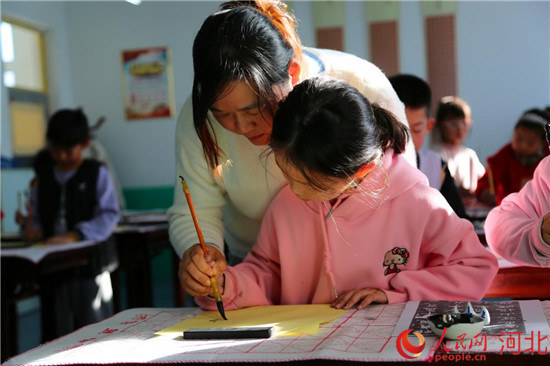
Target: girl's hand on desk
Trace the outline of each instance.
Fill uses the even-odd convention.
[[[71,233],[67,233],[65,234],[53,236],[48,239],[44,242],[45,245],[52,244],[63,244],[72,243],[77,241],[75,236]]]
[[[345,293],[337,298],[331,305],[333,307],[339,309],[349,309],[358,303],[357,308],[360,310],[372,303],[381,303],[386,304],[388,301],[387,297],[384,291],[378,289],[368,288],[363,289],[353,290]]]
[[[180,282],[185,292],[193,296],[204,296],[209,295],[211,291],[210,282],[210,276],[214,274],[217,278],[226,270],[227,263],[223,254],[215,247],[208,245],[207,244],[209,255],[205,256],[200,244],[196,244],[185,251],[179,264],[179,271],[178,271]],[[223,286],[220,285],[219,291],[223,293]]]
[[[542,238],[546,244],[550,245],[550,213],[544,217],[543,222],[541,228],[541,234]]]

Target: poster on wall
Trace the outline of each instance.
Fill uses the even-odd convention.
[[[142,49],[122,51],[123,81],[123,92],[125,119],[130,120],[172,117],[174,110],[174,98],[172,68],[170,58],[170,53],[168,47],[152,47]]]

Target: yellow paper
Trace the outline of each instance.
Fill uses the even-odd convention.
[[[293,336],[301,334],[317,334],[319,330],[319,325],[330,322],[346,313],[346,310],[341,310],[332,308],[327,304],[316,304],[314,305],[292,305],[262,306],[252,307],[230,311],[226,311],[226,316],[229,320],[223,320],[217,311],[208,311],[200,314],[157,332],[154,334],[175,337],[182,336],[184,331],[191,328],[219,328],[234,327],[257,326],[273,326],[273,336]]]

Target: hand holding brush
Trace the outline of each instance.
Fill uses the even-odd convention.
[[[208,256],[209,254],[202,232],[200,228],[193,204],[191,198],[189,189],[183,177],[180,175],[183,191],[186,197],[190,211],[197,233],[201,247],[205,256]],[[223,319],[227,320],[224,310],[223,302],[214,273],[210,277],[210,284],[212,291],[212,295],[216,301],[217,307],[219,312]]]

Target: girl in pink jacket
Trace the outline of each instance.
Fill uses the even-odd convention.
[[[275,159],[289,183],[273,200],[264,218],[256,244],[242,263],[234,267],[216,268],[217,277],[226,310],[259,305],[329,303],[335,307],[348,309],[356,304],[360,310],[371,303],[392,303],[413,300],[480,300],[488,288],[498,269],[497,260],[480,243],[471,223],[457,217],[440,192],[428,186],[427,178],[400,156],[408,139],[408,130],[386,111],[368,102],[355,88],[334,79],[320,77],[307,80],[296,86],[281,104],[274,119],[271,146]],[[210,296],[196,297],[197,304],[206,309],[216,309],[216,302]],[[210,288],[205,285],[203,294],[208,296]],[[211,273],[202,273],[203,279]]]
[[[530,181],[517,193],[513,193],[504,198],[501,205],[490,211],[484,226],[488,244],[494,252],[506,259],[515,263],[533,266],[550,267],[550,157],[547,157],[540,162],[535,171],[534,178]]]

